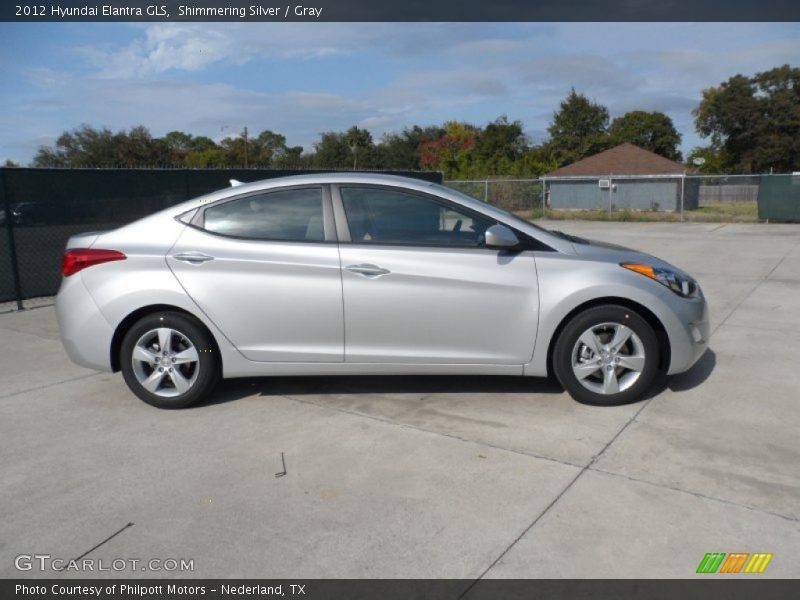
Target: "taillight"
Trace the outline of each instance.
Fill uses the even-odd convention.
[[[107,262],[127,259],[126,256],[121,252],[113,250],[74,248],[66,251],[62,260],[62,275],[67,277],[85,268]]]

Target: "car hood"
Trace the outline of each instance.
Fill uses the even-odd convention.
[[[659,258],[644,252],[622,246],[601,241],[585,239],[572,242],[577,255],[585,259],[606,262],[621,263],[625,262],[649,264],[655,267],[670,269],[680,274],[690,276],[679,268]]]

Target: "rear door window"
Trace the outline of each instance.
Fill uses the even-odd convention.
[[[213,233],[234,237],[264,240],[324,242],[323,209],[322,189],[318,187],[274,191],[244,197],[208,207],[204,210],[203,229]]]

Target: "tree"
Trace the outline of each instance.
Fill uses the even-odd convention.
[[[251,149],[247,147],[247,162],[245,159],[246,154],[245,139],[240,136],[235,137],[226,137],[219,144],[224,154],[224,158],[225,166],[232,167],[244,167],[246,163],[249,166],[255,166],[249,151]]]
[[[369,131],[354,126],[349,129],[345,135],[346,140],[353,156],[353,169],[355,170],[358,165],[359,152],[367,152],[374,146],[372,137]]]
[[[555,170],[560,166],[557,160],[549,146],[545,144],[527,150],[521,160],[516,175],[522,177],[540,177],[545,174]]]
[[[190,151],[194,150],[192,135],[178,131],[169,131],[162,139],[163,141],[178,160],[182,160]]]
[[[291,169],[311,168],[313,165],[313,159],[312,155],[304,154],[302,145],[301,146],[285,147],[280,154],[273,158],[272,166],[276,168]]]
[[[345,134],[340,132],[325,132],[320,135],[320,139],[314,144],[315,152],[313,158],[313,166],[317,168],[349,168],[352,164],[352,152],[348,141]]]
[[[729,173],[726,158],[723,153],[711,147],[695,147],[690,153],[687,158],[686,163],[688,167],[699,171],[706,174],[725,174]]]
[[[179,153],[177,163],[192,168],[217,168],[227,166],[225,151],[216,144],[212,139],[205,136],[188,136],[191,138],[186,146],[189,150],[181,159]],[[169,139],[181,139],[177,136]],[[167,144],[170,145],[171,141],[167,139]],[[164,137],[170,137],[171,133]]]
[[[438,139],[443,136],[445,132],[443,128],[438,126],[421,127],[416,125],[410,128],[405,128],[401,133],[385,133],[375,150],[375,158],[376,166],[386,169],[409,170],[417,170],[421,169],[419,150],[422,144]]]
[[[143,126],[137,126],[130,129],[128,133],[120,132],[115,137],[115,164],[122,166],[142,167],[151,166],[163,166],[172,164],[170,149],[162,139],[153,138],[148,129]]]
[[[651,112],[635,110],[614,119],[609,127],[610,141],[613,145],[629,142],[672,160],[681,161],[681,154],[679,148],[681,136],[675,128],[672,119],[665,114],[657,111]]]
[[[39,148],[33,162],[34,166],[41,167],[139,167],[170,164],[172,155],[169,146],[162,140],[153,138],[148,130],[142,126],[133,127],[129,132],[121,131],[115,134],[107,128],[97,129],[87,125],[62,133],[52,147],[43,146]]]
[[[216,148],[218,147],[216,143],[210,138],[205,136],[194,136],[192,139],[192,151],[203,151]]]
[[[286,150],[286,137],[270,130],[264,130],[258,136],[251,140],[252,143],[251,160],[253,164],[266,167],[272,165]]]
[[[696,127],[701,136],[710,139],[709,148],[724,158],[726,170],[742,173],[756,173],[774,170],[780,172],[797,170],[800,166],[800,69],[785,65],[751,76],[735,75],[719,85],[704,90],[700,104],[693,112]]]
[[[20,165],[14,161],[10,159],[6,159],[4,162],[3,166],[6,167],[19,167]]]
[[[522,157],[527,148],[527,141],[523,132],[522,123],[518,121],[510,122],[504,114],[486,126],[477,136],[474,150],[475,160],[483,176],[506,173],[513,168],[514,163]]]
[[[554,113],[552,124],[547,128],[551,138],[547,144],[560,165],[568,164],[576,161],[607,148],[609,144],[607,133],[609,114],[606,107],[590,100],[584,94],[578,94],[573,88],[567,96],[560,104],[559,110]]]
[[[403,169],[410,170],[419,169],[419,159],[418,148],[420,143],[427,140],[414,141],[405,136],[406,131],[399,133],[385,133],[375,148],[375,161],[379,168],[400,170]]]
[[[227,162],[227,158],[225,150],[215,145],[212,147],[207,147],[203,149],[193,151],[186,155],[184,162],[185,166],[191,168],[221,168],[229,166]]]
[[[218,148],[217,144],[209,138],[204,136],[195,136],[179,131],[170,131],[161,139],[170,151],[173,165],[178,165],[196,162],[194,158],[188,158],[196,153],[201,153],[211,149]]]
[[[422,143],[419,148],[420,163],[423,169],[441,170],[448,179],[469,176],[472,160],[471,150],[474,148],[478,130],[475,126],[464,122],[450,121],[443,125],[444,134],[438,139]]]
[[[113,166],[116,142],[114,134],[108,128],[95,129],[88,125],[84,125],[71,131],[65,131],[57,139],[53,146],[41,146],[34,157],[33,164],[37,167],[69,167],[92,166]]]

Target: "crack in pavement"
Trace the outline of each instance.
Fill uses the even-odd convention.
[[[767,281],[770,277],[785,260],[796,248],[800,247],[800,242],[798,242],[788,250],[778,261],[769,272],[756,282],[756,283],[747,293],[730,311],[715,328],[711,332],[712,337],[755,292],[763,283]]]
[[[134,526],[134,522],[129,522],[124,526],[76,558],[67,561],[67,566],[55,570],[62,571],[68,567],[71,563],[79,561],[95,550],[103,545],[127,529]]]
[[[106,373],[101,372],[90,373],[90,374],[46,384],[0,396],[0,399],[5,399],[27,393],[41,390],[63,384],[81,380],[105,374]]]
[[[599,453],[596,454],[565,487],[535,518],[522,532],[518,537],[514,539],[498,557],[475,579],[470,584],[459,597],[459,599],[464,598],[483,577],[526,535],[574,485],[602,456],[605,452],[651,402],[653,398],[645,400],[640,409],[634,413],[631,417],[609,441],[604,446]]]
[[[520,450],[499,446],[483,441],[466,438],[453,434],[428,429],[414,425],[368,414],[333,406],[329,406],[292,396],[284,395],[277,395],[271,397],[280,397],[288,400],[350,415],[365,418],[387,424],[459,441],[532,458],[543,460],[574,468],[581,469],[586,468],[582,465],[573,463]]]
[[[595,468],[590,468],[594,472],[621,478],[631,481],[690,495],[699,498],[713,501],[759,513],[783,519],[792,522],[800,522],[800,519],[790,516],[730,500],[718,497],[711,496],[690,490],[662,483],[647,480],[611,471]]]

